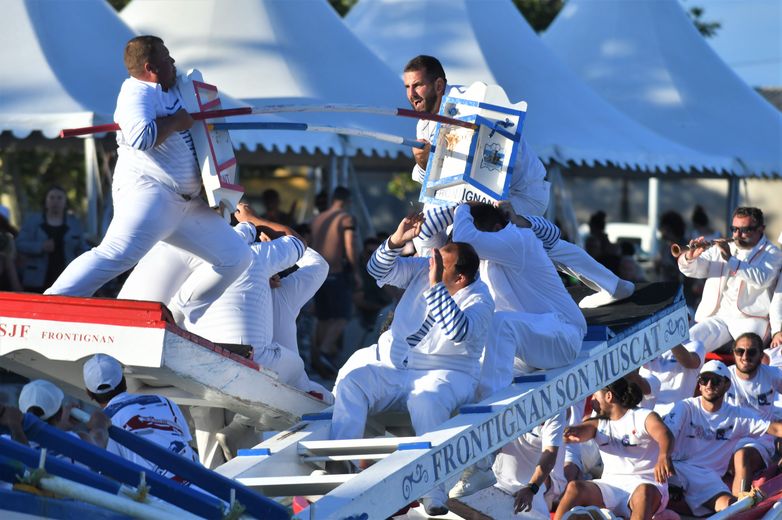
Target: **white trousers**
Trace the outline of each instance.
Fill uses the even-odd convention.
[[[45,293],[78,296],[90,296],[105,283],[134,266],[159,241],[164,241],[188,251],[208,262],[196,275],[188,278],[178,292],[173,305],[192,322],[196,322],[208,307],[251,263],[251,255],[247,246],[225,221],[199,198],[187,200],[159,182],[145,176],[118,182],[113,188],[114,216],[105,236],[99,245],[74,260]],[[160,269],[165,270],[167,266],[161,264]]]
[[[199,459],[202,465],[209,469],[213,469],[225,463],[226,461],[222,449],[218,443],[216,434],[231,422],[226,417],[226,410],[218,407],[190,406],[189,411],[194,423],[195,429],[195,438],[198,451]]]
[[[500,389],[507,387],[516,375],[540,369],[549,369],[569,365],[578,355],[582,346],[583,335],[579,327],[563,322],[560,316],[554,313],[538,314],[503,311],[494,314],[488,342],[485,348],[478,387],[478,400],[485,399]]]
[[[263,348],[254,349],[253,359],[260,365],[277,373],[280,381],[306,392],[316,392],[322,395],[325,402],[331,405],[334,401],[332,393],[320,384],[310,380],[306,373],[303,361],[297,353],[283,347],[275,342]]]
[[[757,318],[731,318],[727,319],[716,316],[713,316],[692,326],[689,331],[690,339],[694,341],[701,341],[707,353],[717,349],[744,333],[751,332],[758,334],[761,338],[765,339],[769,333],[769,324],[768,320]]]
[[[468,374],[452,370],[401,370],[374,362],[350,370],[340,382],[338,398],[334,405],[330,439],[362,439],[368,415],[388,411],[409,411],[416,434],[421,435],[433,430],[450,418],[452,411],[463,404],[471,402],[475,392],[476,380]]]
[[[611,294],[615,292],[620,279],[612,272],[589,255],[584,249],[564,240],[559,240],[548,252],[549,257],[559,269],[576,277],[590,288],[596,291],[604,290]]]
[[[180,288],[193,276],[199,276],[205,264],[201,259],[171,247],[164,243],[158,243],[141,260],[124,284],[117,298],[168,302],[175,297]],[[254,346],[254,360],[265,368],[277,372],[280,381],[307,392],[313,391],[322,395],[325,402],[330,404],[334,401],[331,392],[321,385],[309,380],[303,362],[297,352],[284,348],[275,343],[265,347]],[[211,341],[222,342],[225,338],[207,337]],[[230,325],[226,323],[226,329],[231,330]],[[250,251],[245,243],[244,248]]]

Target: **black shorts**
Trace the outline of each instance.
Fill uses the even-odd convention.
[[[344,319],[347,320],[351,318],[352,304],[352,280],[349,272],[342,272],[328,275],[321,287],[315,295],[315,312],[317,319],[322,320]]]

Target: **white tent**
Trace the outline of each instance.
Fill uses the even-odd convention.
[[[742,166],[740,173],[754,175],[782,175],[782,115],[741,80],[717,55],[698,32],[677,0],[604,0],[600,1],[570,0],[543,37],[544,42],[586,82],[607,100],[633,118],[670,139],[706,153],[727,155],[738,160]]]
[[[111,122],[117,92],[126,74],[121,58],[124,44],[133,34],[105,0],[86,0],[75,2],[36,0],[8,0],[3,3],[3,14],[0,18],[0,45],[4,50],[0,57],[0,68],[5,71],[0,87],[0,132],[7,132],[16,139],[23,139],[38,131],[46,138],[56,138],[61,129],[86,126]],[[88,199],[87,230],[93,235],[98,232],[96,192],[99,185],[94,138],[83,139],[85,155],[86,181]]]
[[[8,0],[3,3],[3,15],[0,19],[0,45],[4,50],[0,57],[0,65],[5,72],[0,87],[0,131],[9,131],[17,138],[24,138],[39,130],[46,138],[55,138],[61,129],[111,122],[117,93],[126,74],[121,58],[124,44],[134,34],[118,17],[109,4],[103,0],[72,2],[54,2],[43,0]]]
[[[438,57],[444,65],[449,81],[453,83],[471,83],[478,80],[501,85],[512,101],[525,100],[529,105],[524,131],[527,139],[544,161],[565,164],[569,161],[590,166],[612,163],[623,168],[663,172],[667,169],[683,171],[708,169],[719,172],[730,167],[730,161],[716,154],[708,155],[673,143],[630,119],[597,95],[545,47],[510,0],[479,1],[475,0],[362,0],[347,14],[346,24],[394,70],[400,73],[408,59],[419,54],[429,54]]]
[[[367,49],[344,25],[338,15],[325,0],[292,1],[280,0],[233,0],[229,2],[213,0],[134,0],[121,12],[121,17],[139,32],[155,34],[163,38],[181,69],[195,67],[202,71],[206,80],[251,105],[348,103],[388,107],[405,106],[404,90],[400,78]],[[414,122],[397,118],[354,114],[329,113],[286,115],[289,119],[313,124],[363,129],[414,138]],[[396,156],[400,153],[409,154],[409,148],[370,139],[350,137],[324,151],[352,155],[358,150],[367,155]],[[266,133],[253,132],[235,137],[239,142],[256,139],[263,143]]]

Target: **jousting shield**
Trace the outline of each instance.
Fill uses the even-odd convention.
[[[526,102],[511,104],[502,88],[498,86],[477,82],[466,88],[453,86],[441,104],[440,115],[474,123],[480,126],[474,130],[441,122],[437,124],[419,201],[427,203],[442,204],[473,200],[485,202],[493,202],[507,199],[510,182],[516,160],[527,106]]]
[[[223,118],[209,120],[196,120],[190,130],[201,171],[203,184],[210,206],[216,208],[220,207],[224,215],[231,215],[243,195],[243,188],[236,183],[237,163],[228,130],[215,130],[207,123],[222,122]],[[196,68],[178,77],[176,85],[187,111],[192,113],[222,109],[218,91],[215,86],[203,82],[202,75]]]

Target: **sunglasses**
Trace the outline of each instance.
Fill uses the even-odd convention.
[[[760,353],[760,350],[755,348],[743,349],[745,348],[734,348],[733,351],[736,357],[742,357],[745,355],[748,357],[754,357]]]
[[[759,226],[755,225],[756,226],[747,226],[739,227],[731,226],[731,232],[735,234],[736,233],[747,234],[753,232],[757,230]]]
[[[699,376],[698,381],[699,385],[704,386],[708,386],[710,385],[715,388],[719,386],[722,381],[722,378],[718,376]]]

